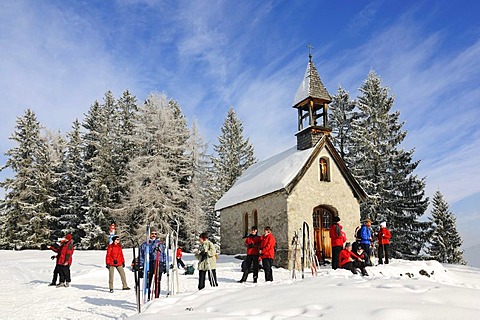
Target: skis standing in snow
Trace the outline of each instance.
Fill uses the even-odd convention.
[[[199,237],[200,245],[199,249],[196,251],[195,256],[199,261],[198,265],[199,275],[199,280],[198,289],[201,290],[205,287],[205,281],[206,275],[208,272],[209,281],[211,286],[218,286],[216,275],[216,250],[213,244],[209,241],[206,233],[202,233]]]
[[[144,267],[144,303],[151,299],[151,290],[154,290],[154,297],[158,298],[160,291],[160,287],[162,274],[165,269],[166,258],[165,251],[165,245],[161,241],[157,239],[157,229],[151,228],[148,241],[143,242],[140,247],[139,260],[139,265]],[[155,278],[155,282],[151,281]]]

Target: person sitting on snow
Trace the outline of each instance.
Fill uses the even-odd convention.
[[[361,271],[362,276],[369,276],[365,268],[365,260],[360,257],[356,254],[352,252],[352,246],[350,242],[347,242],[344,249],[340,252],[340,268],[350,270],[354,274],[358,274],[357,269],[358,267]]]

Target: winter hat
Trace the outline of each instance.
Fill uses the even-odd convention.
[[[368,218],[363,221],[365,223],[370,223],[371,225],[372,221],[370,218]]]
[[[65,239],[68,241],[71,241],[72,240],[72,236],[71,233],[69,233],[65,235]]]
[[[114,241],[120,238],[119,237],[119,236],[116,235],[112,237],[112,241]]]
[[[352,244],[350,242],[346,242],[345,244],[345,248],[350,247],[352,247]]]
[[[335,223],[340,221],[340,217],[336,216],[334,216],[332,220],[333,220],[334,224]]]
[[[151,233],[154,232],[158,232],[157,228],[153,227],[150,227],[150,231]]]
[[[380,223],[380,226],[384,228],[386,228],[386,222],[384,221]]]

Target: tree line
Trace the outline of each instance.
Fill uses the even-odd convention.
[[[64,135],[44,130],[32,110],[28,109],[25,114],[17,119],[15,130],[10,138],[16,146],[6,152],[7,161],[2,169],[10,168],[14,177],[7,178],[0,184],[5,190],[5,198],[1,201],[0,230],[0,249],[34,249],[43,248],[69,231],[80,249],[104,249],[108,243],[107,236],[110,223],[115,222],[118,226],[119,233],[127,244],[134,245],[145,239],[145,225],[149,223],[157,227],[162,234],[172,231],[180,224],[180,238],[186,251],[193,246],[199,233],[208,230],[216,244],[220,244],[219,217],[213,208],[215,203],[246,168],[255,162],[254,151],[248,139],[243,138],[243,126],[231,107],[228,113],[219,138],[219,145],[214,145],[215,155],[208,154],[208,147],[200,133],[194,120],[190,128],[178,102],[162,94],[150,94],[144,102],[139,104],[135,96],[126,90],[117,100],[109,90],[101,102],[96,101],[91,105],[82,122],[74,120],[71,131]],[[234,159],[226,154],[235,154]]]
[[[82,121],[74,120],[71,131],[64,135],[44,130],[30,108],[18,119],[11,138],[17,145],[6,152],[7,161],[2,169],[11,168],[14,177],[4,179],[0,184],[5,190],[5,197],[0,204],[0,249],[41,248],[70,231],[80,249],[103,249],[107,243],[106,238],[110,223],[114,220],[119,226],[120,234],[133,245],[143,240],[145,224],[152,223],[163,233],[176,229],[177,222],[181,225],[180,237],[186,250],[192,247],[199,232],[207,230],[216,246],[220,245],[220,214],[214,210],[214,204],[235,182],[242,173],[256,161],[253,147],[243,134],[243,126],[232,107],[228,111],[212,155],[195,122],[189,127],[178,102],[162,94],[151,93],[143,103],[138,103],[136,97],[127,90],[117,100],[109,90],[101,103],[95,100]],[[360,88],[360,95],[352,101],[348,92],[340,86],[330,106],[331,140],[354,176],[369,196],[361,205],[361,216],[378,222],[387,221],[395,236],[391,246],[394,257],[409,259],[432,257],[442,262],[464,263],[460,247],[462,242],[457,230],[454,216],[439,190],[432,200],[432,217],[423,218],[430,200],[425,195],[425,180],[414,173],[420,161],[413,159],[414,150],[406,150],[401,146],[407,134],[403,129],[399,111],[393,111],[394,99],[375,72],[371,71]]]

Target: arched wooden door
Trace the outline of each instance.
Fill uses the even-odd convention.
[[[315,208],[313,214],[314,238],[315,247],[317,254],[317,256],[325,258],[331,258],[332,254],[331,242],[329,235],[329,229],[334,215],[332,211],[325,207],[320,206]]]

